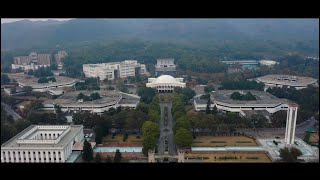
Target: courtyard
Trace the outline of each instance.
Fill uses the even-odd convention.
[[[102,143],[105,144],[112,144],[116,143],[127,144],[141,144],[143,143],[143,139],[142,135],[128,135],[128,137],[125,142],[124,140],[123,142],[123,139],[124,135],[117,134],[119,135],[114,136],[114,138],[112,138],[112,135],[108,135],[103,138]]]

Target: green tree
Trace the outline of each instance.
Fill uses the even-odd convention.
[[[216,89],[211,85],[208,85],[204,87],[204,91],[207,95],[208,94]]]
[[[206,110],[206,114],[210,114],[211,112],[210,108],[211,102],[210,97],[207,102]]]
[[[102,161],[102,159],[100,153],[96,153],[95,160],[96,163],[101,163]]]
[[[22,90],[27,93],[28,96],[32,91],[32,87],[30,86],[23,86]]]
[[[282,159],[282,161],[287,162],[296,162],[298,157],[302,155],[302,154],[299,150],[294,147],[290,148],[290,149],[286,147],[284,149],[280,149],[280,156]]]
[[[120,163],[122,159],[122,156],[120,151],[118,150],[120,149],[117,149],[114,157],[114,161],[112,162],[116,163]]]
[[[174,137],[176,145],[180,148],[183,148],[190,147],[192,143],[192,139],[193,139],[191,131],[184,128],[181,128],[177,129],[177,130],[175,134],[175,139]]]
[[[7,74],[2,74],[1,72],[1,84],[3,84],[10,83],[10,79]]]
[[[212,114],[216,115],[218,112],[217,106],[215,105],[212,110]]]
[[[84,99],[85,95],[83,93],[79,93],[77,97],[77,100],[82,99]]]
[[[89,162],[93,160],[93,151],[90,143],[85,139],[84,142],[82,155],[82,159],[87,162]]]
[[[105,160],[106,163],[112,163],[113,162],[112,158],[108,155]]]
[[[149,150],[154,150],[156,147],[157,141],[160,135],[159,125],[153,122],[149,121],[145,121],[143,124],[142,129],[144,139],[143,142],[143,152],[146,156],[147,155]]]

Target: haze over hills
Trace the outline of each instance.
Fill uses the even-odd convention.
[[[315,19],[74,19],[67,21],[57,21],[53,20],[45,21],[30,21],[26,20],[2,24],[1,29],[1,50],[13,50],[19,48],[25,48],[45,46],[54,46],[57,44],[65,44],[96,41],[101,42],[111,42],[117,40],[129,40],[135,39],[164,41],[178,43],[188,43],[190,44],[203,42],[206,43],[217,43],[243,41],[273,41],[280,42],[315,41],[318,45],[319,37],[319,20]]]

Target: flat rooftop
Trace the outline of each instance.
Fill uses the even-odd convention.
[[[285,99],[280,99],[274,96],[269,93],[263,91],[249,90],[218,90],[216,91],[210,93],[210,94],[214,99],[216,101],[223,102],[221,103],[238,104],[279,104],[291,102],[289,100]],[[242,92],[245,94],[249,92],[250,92],[255,96],[257,100],[246,101],[244,100],[234,100],[230,97],[233,92]]]
[[[20,149],[37,148],[63,148],[70,140],[76,136],[76,134],[84,127],[81,125],[57,125],[59,126],[51,125],[38,125],[40,126],[35,125],[31,125],[9,140],[3,144],[1,145],[1,149],[5,149],[7,148],[11,149],[13,148],[17,149],[22,148]],[[60,131],[65,132],[58,143],[48,144],[43,144],[35,142],[33,143],[18,143],[19,140],[30,140],[32,139],[28,139],[34,134],[38,132],[36,131],[48,131],[48,132],[52,131],[57,132],[55,131]],[[68,127],[71,129],[67,132],[66,129],[54,129],[54,127],[60,127],[63,126]],[[47,129],[39,129],[39,127],[49,128]],[[33,129],[36,128],[35,130]]]
[[[272,75],[268,75],[256,78],[256,80],[260,81],[264,83],[284,85],[291,86],[308,86],[309,84],[313,84],[317,82],[317,79],[316,79],[309,77],[297,76],[289,75],[271,74]]]
[[[77,91],[66,93],[56,99],[49,99],[43,102],[43,104],[55,104],[73,106],[81,107],[82,106],[93,106],[99,107],[106,104],[111,103],[115,103],[121,98],[122,94],[122,93],[118,91],[106,90],[80,90],[82,91]],[[101,97],[101,99],[99,99],[91,101],[86,101],[80,102],[77,100],[77,96],[81,93],[85,94],[83,95],[89,96],[93,93],[98,93]]]

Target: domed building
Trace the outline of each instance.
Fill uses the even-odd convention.
[[[171,93],[173,92],[175,87],[179,87],[184,88],[186,85],[186,83],[183,83],[183,78],[175,78],[169,75],[162,75],[157,78],[148,78],[148,82],[146,85],[146,87],[149,87],[157,89],[158,92],[161,93]]]

